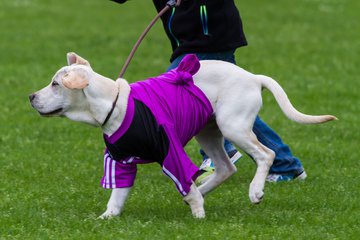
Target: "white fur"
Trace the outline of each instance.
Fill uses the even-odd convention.
[[[127,188],[121,188],[113,189],[109,200],[107,206],[107,210],[98,218],[105,219],[110,218],[116,216],[120,214],[126,200],[129,194],[131,188],[129,187]]]
[[[321,116],[312,116],[300,113],[292,106],[281,86],[274,80],[265,76],[252,74],[232,64],[220,61],[201,61],[201,67],[199,71],[194,77],[195,84],[203,91],[210,101],[215,112],[215,118],[195,137],[200,145],[214,162],[215,172],[205,183],[198,187],[193,184],[189,193],[183,198],[190,206],[194,216],[198,218],[206,217],[203,205],[203,196],[211,191],[236,172],[236,168],[230,161],[223,147],[224,136],[254,158],[257,165],[256,173],[249,187],[249,197],[252,203],[258,203],[263,199],[265,180],[274,158],[274,152],[259,142],[252,130],[253,124],[262,104],[261,91],[264,87],[271,91],[282,110],[288,118],[297,122],[309,124],[320,123],[336,119],[334,116],[327,115]],[[122,123],[125,115],[130,88],[127,82],[123,79],[119,79],[115,82],[94,72],[87,61],[74,53],[68,53],[68,59],[69,65],[60,69],[55,75],[53,79],[58,85],[51,84],[30,96],[32,106],[44,116],[65,116],[72,120],[84,122],[101,128],[105,134],[112,135]],[[131,188],[114,189],[107,205],[107,209],[100,218],[108,218],[120,214]],[[84,79],[89,83],[81,89],[71,89],[65,87],[61,80],[71,72],[72,76],[77,75]],[[118,93],[119,95],[114,111],[109,120],[104,126],[102,125],[111,108]],[[55,113],[51,112],[58,109],[62,109]],[[67,82],[66,86],[72,86]]]

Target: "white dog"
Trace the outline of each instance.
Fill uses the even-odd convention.
[[[315,124],[335,120],[336,117],[329,115],[313,116],[300,113],[292,106],[281,86],[274,79],[261,75],[255,75],[227,62],[217,61],[201,61],[201,66],[198,72],[193,76],[195,84],[206,96],[214,112],[213,116],[203,128],[200,133],[196,135],[196,139],[207,154],[214,161],[215,172],[206,182],[198,187],[193,183],[184,194],[184,200],[190,205],[193,215],[198,218],[205,217],[205,212],[203,206],[203,196],[219,185],[236,172],[236,168],[230,161],[223,147],[223,141],[224,137],[228,139],[251,156],[257,164],[257,170],[249,188],[249,196],[252,203],[258,203],[263,199],[265,180],[274,158],[274,152],[259,142],[252,130],[253,124],[262,104],[261,92],[262,88],[270,89],[281,109],[289,119],[304,124]],[[101,127],[105,136],[112,136],[122,124],[126,116],[131,89],[128,83],[123,79],[112,80],[94,72],[87,61],[74,53],[67,53],[68,66],[62,68],[57,72],[48,86],[29,96],[32,106],[43,116],[64,116],[72,120],[84,122],[97,127]],[[100,216],[104,218],[119,215],[127,198],[131,185],[113,189],[110,199],[107,205],[107,210]]]

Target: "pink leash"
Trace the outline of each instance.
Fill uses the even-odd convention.
[[[120,73],[119,74],[118,78],[122,78],[134,55],[139,46],[146,35],[160,17],[167,11],[171,8],[177,6],[179,6],[181,2],[181,0],[169,0],[166,5],[155,17],[146,28],[140,36],[135,44],[132,49]]]

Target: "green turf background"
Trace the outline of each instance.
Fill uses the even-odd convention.
[[[236,52],[237,64],[252,72],[272,76],[283,86],[295,106],[303,112],[314,114],[335,114],[341,120],[318,126],[303,126],[286,120],[270,93],[264,92],[264,108],[259,115],[278,132],[302,161],[308,175],[307,181],[266,185],[266,194],[263,204],[252,206],[247,196],[248,186],[256,167],[247,156],[237,164],[238,173],[206,198],[207,217],[203,220],[194,219],[172,184],[161,172],[157,165],[147,165],[139,168],[137,181],[121,217],[105,221],[95,219],[104,211],[110,193],[98,186],[102,173],[102,160],[103,144],[100,130],[64,119],[40,118],[28,103],[28,94],[48,84],[55,71],[66,63],[66,52],[74,51],[88,59],[97,72],[112,78],[117,76],[133,44],[155,13],[151,1],[135,0],[121,6],[106,0],[75,1],[71,0],[0,0],[0,235],[0,239],[359,239],[360,230],[359,157],[360,130],[359,126],[360,4],[359,0],[276,0],[272,1],[250,0],[236,0],[242,16],[249,45]],[[170,46],[159,22],[140,47],[125,76],[131,82],[161,73],[169,64]],[[192,141],[186,148],[189,154],[198,165],[200,161],[197,144]]]

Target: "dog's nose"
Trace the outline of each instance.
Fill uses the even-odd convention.
[[[31,94],[30,96],[29,94],[29,98],[30,102],[34,100],[36,96],[35,94]]]

